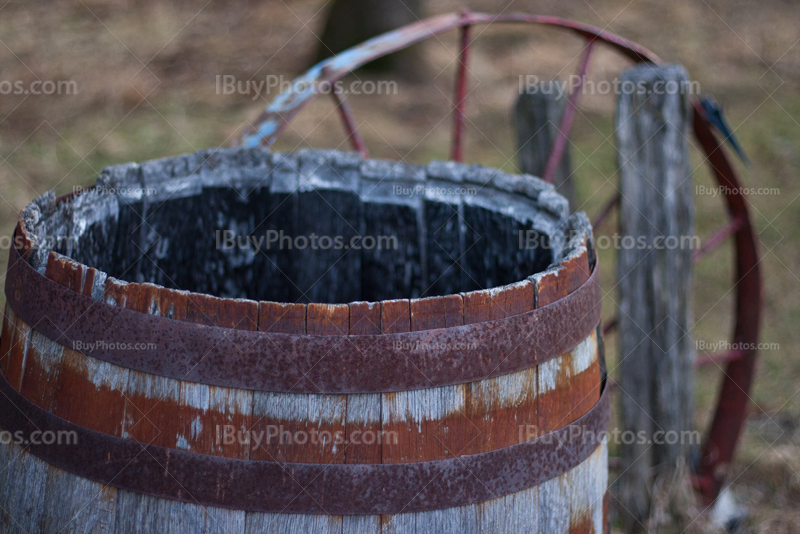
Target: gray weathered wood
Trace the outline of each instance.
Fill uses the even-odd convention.
[[[92,534],[101,534],[114,532],[114,523],[117,489],[112,487],[78,477],[52,466],[48,466],[48,471],[44,489],[45,493],[41,531],[46,532]]]
[[[209,534],[229,534],[242,533],[245,531],[246,517],[246,513],[242,511],[234,511],[226,509],[210,507],[206,509],[207,514],[205,525],[205,532]]]
[[[692,238],[694,234],[691,174],[689,164],[686,132],[690,115],[686,96],[679,91],[669,91],[670,84],[684,87],[688,77],[684,69],[677,65],[658,67],[646,65],[626,71],[621,80],[644,85],[652,94],[636,92],[620,96],[616,122],[622,199],[620,213],[622,240],[618,258],[620,363],[618,371],[622,421],[625,430],[645,433],[648,442],[659,431],[680,433],[691,428],[692,401],[692,348],[689,336]],[[685,444],[648,444],[636,441],[622,445],[623,474],[620,489],[620,498],[627,524],[632,531],[649,512],[649,496],[654,476],[674,465],[677,458],[687,452]]]
[[[44,462],[23,450],[20,446],[11,443],[7,445],[0,444],[2,448],[6,449],[5,482],[1,495],[3,504],[1,523],[4,532],[25,534],[38,531],[43,512],[44,494],[44,485],[47,475],[48,465]]]
[[[342,530],[342,516],[259,513],[248,513],[246,517],[246,527],[245,532],[249,534],[280,534],[301,533],[330,534],[340,534]]]
[[[566,473],[543,483],[539,487],[539,507],[540,511],[539,520],[539,532],[551,534],[567,534],[569,530],[569,518],[570,520],[569,502],[570,496],[567,477]]]
[[[375,515],[365,515],[361,516],[342,516],[342,534],[378,534],[381,530],[381,516]]]
[[[516,130],[520,172],[542,177],[555,139],[558,134],[561,121],[567,100],[567,95],[562,92],[560,82],[554,81],[535,87],[536,91],[522,91],[518,98],[514,110],[514,123]],[[571,166],[569,144],[568,142],[560,163],[556,170],[553,182],[558,192],[568,199],[570,206],[575,209],[574,187],[571,177]]]
[[[501,497],[478,505],[480,516],[480,533],[543,533],[539,528],[540,511],[539,496],[539,486]]]

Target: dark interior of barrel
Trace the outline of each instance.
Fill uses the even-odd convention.
[[[282,187],[274,166],[258,180],[240,181],[187,176],[204,184],[187,192],[168,194],[169,172],[161,182],[155,174],[146,180],[138,179],[146,194],[138,197],[121,195],[106,184],[70,208],[61,209],[74,240],[54,247],[57,251],[119,279],[131,282],[144,282],[223,297],[286,302],[340,303],[443,295],[495,287],[522,280],[560,259],[557,242],[563,242],[562,220],[539,208],[535,201],[491,187],[441,181],[428,173],[421,184],[396,173],[390,178],[371,181],[356,173],[355,183],[346,177],[348,169],[322,163],[305,175],[300,164],[297,187]]]

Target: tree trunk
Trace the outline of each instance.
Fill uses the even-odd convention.
[[[422,18],[422,0],[334,0],[331,5],[315,58],[315,63],[365,41],[375,36],[418,21]],[[389,72],[410,79],[417,79],[420,66],[413,47],[373,61],[363,68],[379,72]]]
[[[518,147],[519,167],[521,172],[539,177],[543,177],[549,156],[560,125],[567,100],[566,95],[560,92],[557,82],[550,82],[547,86],[536,92],[522,92],[515,104],[513,122],[516,129]],[[572,211],[576,208],[571,173],[571,164],[568,145],[567,145],[555,173],[553,181],[557,191],[568,199]]]

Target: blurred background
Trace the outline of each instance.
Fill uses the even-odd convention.
[[[33,198],[53,188],[58,195],[92,183],[105,165],[170,156],[205,148],[230,145],[278,92],[260,83],[277,75],[287,82],[316,61],[330,5],[321,0],[251,1],[105,1],[19,2],[11,0],[0,6],[0,236],[10,235],[19,211]],[[764,291],[763,342],[747,425],[740,447],[731,486],[738,501],[749,511],[744,532],[795,533],[800,523],[800,268],[800,40],[800,4],[786,0],[756,2],[708,0],[465,1],[408,2],[423,17],[464,8],[494,13],[519,11],[556,15],[595,25],[648,47],[664,60],[683,64],[705,93],[712,93],[723,106],[754,166],[738,166],[745,186],[763,191],[749,196],[752,220],[760,234]],[[525,26],[477,27],[470,66],[465,161],[516,171],[516,145],[510,118],[521,75],[565,80],[577,70],[582,41],[564,32]],[[457,31],[417,45],[412,57],[389,76],[398,83],[394,94],[353,94],[348,100],[372,157],[423,163],[448,159],[453,86],[458,54]],[[577,208],[593,218],[614,192],[618,178],[613,133],[614,95],[584,95],[570,138]],[[733,306],[731,241],[696,266],[693,339],[710,345],[728,340]],[[306,147],[350,149],[331,98],[319,98],[296,118],[276,146],[283,151]],[[722,372],[716,365],[700,370],[696,383],[697,427],[705,429]],[[720,196],[696,195],[698,233],[703,240],[727,220]],[[616,78],[630,63],[601,47],[596,53],[587,77],[597,82]],[[614,250],[600,252],[605,291],[614,288]],[[695,187],[714,187],[698,152],[692,151]],[[220,92],[223,75],[256,82],[248,91]],[[604,304],[604,315],[614,316],[613,290]],[[614,335],[606,340],[613,370]],[[377,74],[358,72],[359,80],[373,80]],[[614,232],[609,222],[597,234]],[[6,250],[0,268],[5,272]]]

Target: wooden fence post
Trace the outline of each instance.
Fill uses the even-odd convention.
[[[687,72],[679,65],[657,66],[642,64],[623,73],[616,122],[622,200],[620,208],[620,232],[618,259],[619,301],[619,368],[617,373],[623,430],[638,433],[631,444],[621,440],[622,472],[620,483],[621,512],[628,531],[642,530],[650,514],[654,482],[659,475],[669,473],[688,452],[687,431],[692,429],[692,373],[693,347],[689,334],[691,327],[691,255],[696,243],[687,136],[690,114],[687,98],[683,91],[688,81]]]
[[[534,91],[521,90],[515,106],[513,121],[516,131],[520,172],[543,177],[548,158],[559,127],[568,96],[563,92],[566,87],[555,80],[540,86],[536,86]],[[567,145],[559,165],[556,170],[553,182],[557,191],[568,199],[571,211],[576,209],[571,174],[571,167],[569,146]]]

